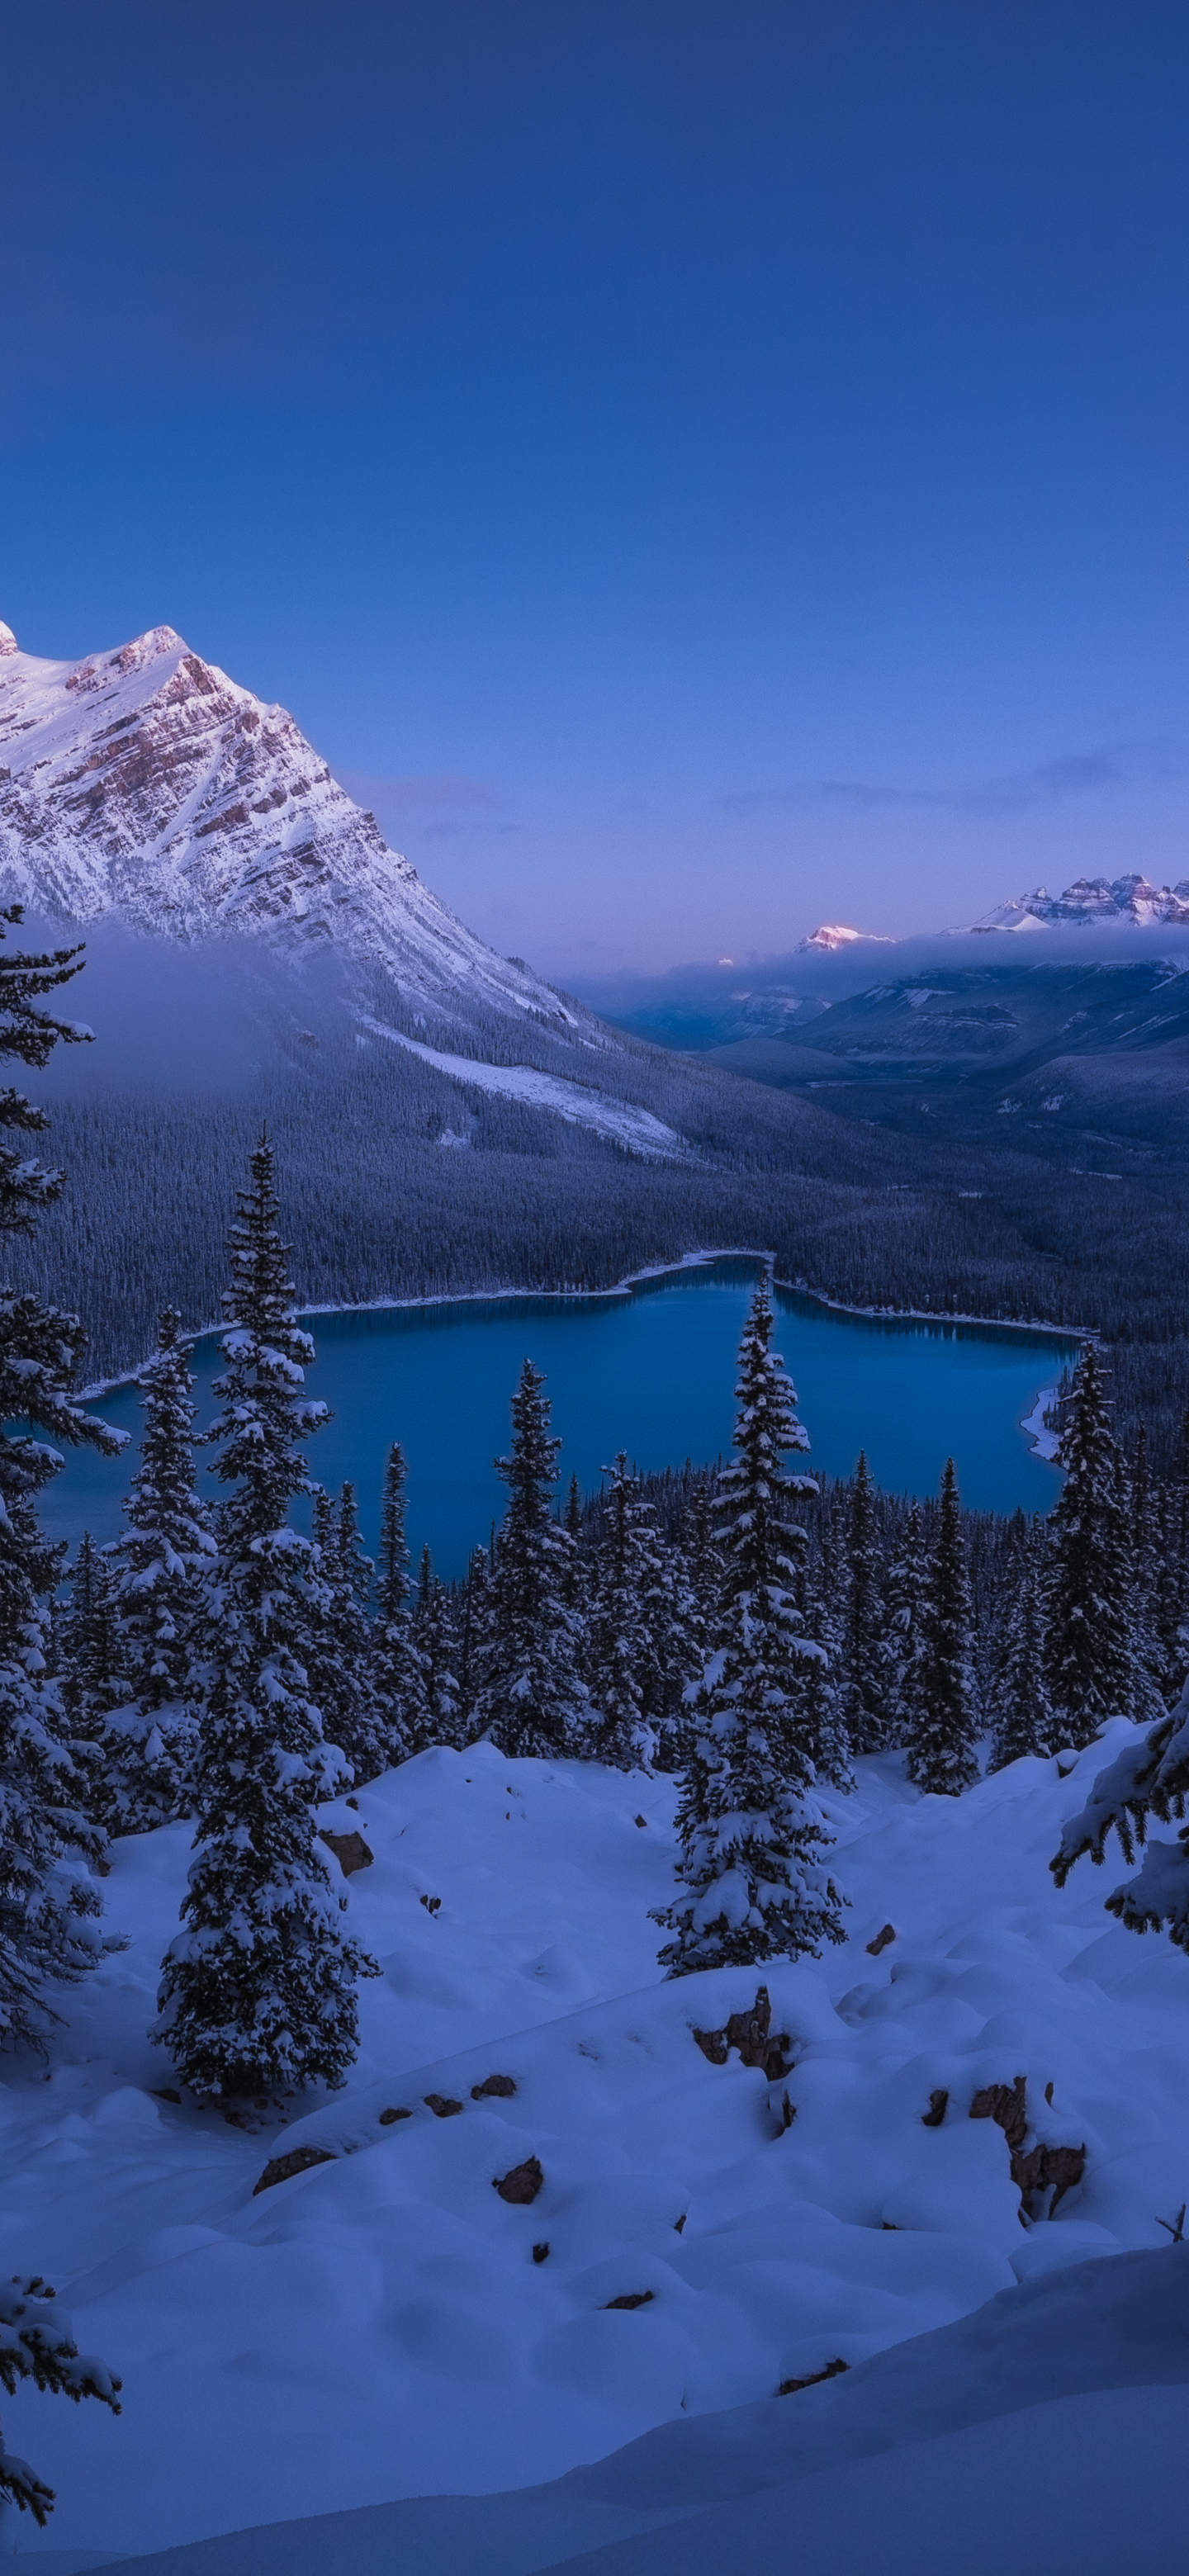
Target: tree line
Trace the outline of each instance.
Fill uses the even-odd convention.
[[[305,1453],[327,1412],[305,1389],[315,1348],[297,1313],[268,1134],[259,1135],[230,1229],[213,1445],[222,1495],[211,1505],[198,1493],[191,1347],[175,1305],[164,1307],[141,1383],[146,1429],[119,1541],[81,1548],[63,1608],[64,1551],[41,1534],[36,1501],[68,1444],[118,1451],[123,1439],[84,1410],[74,1390],[85,1341],[79,1318],[25,1288],[0,1290],[0,1633],[0,2028],[10,2044],[45,2048],[58,1987],[81,1979],[105,1953],[100,1891],[108,1837],[186,1817],[194,1845],[179,1929],[163,1961],[154,2036],[197,2099],[268,2104],[310,2084],[341,2085],[357,2049],[357,1985],[379,1970],[352,1933],[317,1830],[318,1803],[431,1745],[487,1737],[508,1755],[656,1765],[680,1776],[676,1890],[657,1916],[668,1974],[810,1952],[844,1937],[829,1807],[852,1786],[854,1757],[901,1749],[921,1791],[957,1796],[979,1778],[979,1731],[990,1714],[994,1763],[1089,1744],[1107,1715],[1153,1721],[1057,1857],[1059,1875],[1116,1827],[1127,1847],[1189,1787],[1189,1720],[1169,1708],[1185,1672],[1186,1442],[1172,1477],[1157,1488],[1139,1440],[1124,1465],[1095,1346],[1086,1346],[1065,1405],[1064,1488],[1046,1525],[1022,1521],[970,1545],[951,1461],[935,1507],[891,1506],[861,1463],[848,1487],[828,1489],[785,1463],[809,1446],[774,1336],[769,1283],[757,1289],[740,1349],[734,1453],[729,1464],[650,1493],[620,1454],[592,1507],[573,1487],[558,1509],[557,1450],[543,1378],[527,1358],[512,1400],[504,1519],[452,1592],[407,1558],[404,1456],[388,1455],[378,1566],[363,1555],[351,1486],[332,1498],[311,1475]],[[100,2362],[79,2359],[44,2282],[15,2283],[0,2374],[115,2403],[116,2383]],[[80,969],[77,949],[0,956],[0,1050],[34,1067],[88,1033],[35,1007]],[[0,1231],[27,1234],[63,1184],[29,1149],[45,1115],[13,1088],[0,1094]],[[1125,1921],[1168,1920],[1182,1939],[1189,1909],[1174,1869],[1149,1857],[1145,1875],[1118,1898]],[[0,2490],[43,2520],[53,2498],[30,2469],[0,2450]],[[976,1583],[998,1585],[997,1648],[977,1680]],[[313,1504],[308,1536],[289,1517],[299,1496]]]

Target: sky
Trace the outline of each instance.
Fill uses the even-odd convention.
[[[0,283],[0,610],[28,651],[74,657],[166,621],[237,679],[284,705],[431,884],[494,944],[580,985],[616,968],[783,951],[823,919],[901,935],[971,919],[1007,894],[1089,873],[1188,877],[1189,23],[1180,5],[941,0],[381,0],[205,0],[202,11],[0,0],[5,258]]]

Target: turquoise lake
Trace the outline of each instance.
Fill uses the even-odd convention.
[[[318,1351],[307,1389],[330,1405],[333,1418],[307,1445],[311,1473],[333,1490],[348,1476],[356,1483],[366,1543],[375,1546],[383,1464],[391,1440],[399,1438],[409,1462],[409,1536],[415,1555],[427,1541],[440,1574],[455,1577],[503,1509],[504,1491],[491,1463],[509,1444],[508,1402],[526,1355],[546,1374],[564,1482],[575,1472],[584,1491],[598,1486],[601,1470],[621,1447],[644,1470],[712,1461],[731,1449],[735,1352],[759,1265],[726,1258],[601,1297],[521,1297],[307,1317]],[[1021,1426],[1041,1389],[1054,1384],[1077,1351],[1068,1338],[985,1327],[842,1316],[793,1291],[777,1290],[778,1342],[792,1375],[812,1447],[803,1465],[834,1475],[849,1473],[862,1447],[880,1485],[922,1497],[935,1495],[946,1456],[954,1454],[964,1501],[975,1508],[1047,1512],[1057,1495],[1059,1472],[1035,1454]],[[130,1449],[114,1464],[76,1451],[43,1497],[43,1518],[53,1534],[76,1540],[85,1526],[101,1541],[117,1535],[132,1460]],[[92,1408],[134,1436],[140,1420],[137,1391],[123,1385]],[[200,1428],[215,1411],[208,1392],[220,1362],[211,1336],[196,1349]],[[218,1481],[204,1470],[200,1481],[214,1495]]]

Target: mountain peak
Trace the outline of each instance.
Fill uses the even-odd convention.
[[[16,654],[18,650],[17,640],[12,630],[4,621],[0,620],[0,657],[5,657]]]
[[[968,927],[975,932],[1028,932],[1051,926],[1083,926],[1104,923],[1142,927],[1172,923],[1189,923],[1189,879],[1172,886],[1155,887],[1142,873],[1132,871],[1110,881],[1103,877],[1079,877],[1058,896],[1050,896],[1043,886],[1002,903]]]
[[[839,924],[823,924],[797,944],[800,952],[834,953],[854,943],[873,944],[893,944],[876,934],[866,934],[850,926]]]
[[[0,899],[77,923],[114,913],[134,929],[194,941],[213,936],[253,936],[296,956],[333,952],[349,967],[376,968],[402,990],[458,1018],[460,1004],[565,1022],[570,1014],[530,971],[498,958],[423,886],[409,860],[388,849],[373,817],[357,807],[285,709],[262,701],[192,651],[171,626],[159,625],[117,648],[71,662],[46,660],[5,647],[0,666]]]

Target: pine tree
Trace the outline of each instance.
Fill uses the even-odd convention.
[[[1000,1647],[994,1671],[991,1711],[995,1733],[990,1769],[998,1770],[1024,1755],[1046,1756],[1056,1750],[1057,1734],[1045,1676],[1045,1635],[1043,1581],[1043,1542],[1019,1514],[1008,1578]]]
[[[372,1679],[383,1731],[385,1764],[392,1765],[408,1757],[424,1743],[426,1715],[424,1675],[414,1641],[409,1596],[409,1557],[406,1533],[406,1498],[407,1466],[399,1444],[393,1443],[387,1458],[382,1500],[377,1619],[373,1630]]]
[[[70,1723],[86,1812],[106,1837],[140,1829],[163,1818],[142,1812],[139,1753],[134,1732],[138,1713],[130,1703],[130,1688],[117,1609],[117,1576],[108,1551],[96,1548],[89,1532],[84,1532],[71,1578],[71,1602],[61,1626],[65,1669],[59,1693]]]
[[[1128,1509],[1119,1489],[1117,1451],[1111,1430],[1101,1362],[1093,1344],[1086,1344],[1077,1367],[1059,1454],[1066,1478],[1049,1518],[1049,1567],[1046,1588],[1046,1677],[1062,1742],[1080,1748],[1089,1743],[1108,1715],[1132,1715],[1137,1701],[1137,1664],[1133,1618],[1134,1569]]]
[[[169,1308],[159,1318],[157,1352],[140,1373],[144,1420],[140,1462],[124,1506],[129,1530],[104,1554],[111,1571],[111,1608],[119,1642],[116,1659],[123,1686],[121,1697],[106,1696],[99,1738],[106,1802],[100,1817],[112,1832],[141,1831],[189,1812],[196,1737],[191,1685],[191,1645],[200,1617],[203,1587],[217,1554],[208,1508],[196,1489],[193,1384],[189,1344],[180,1337],[180,1315]],[[100,1704],[92,1691],[90,1706],[98,1715]]]
[[[572,1474],[567,1492],[564,1525],[569,1546],[564,1583],[564,1596],[566,1607],[581,1619],[585,1609],[586,1584],[582,1545],[584,1531],[581,1493],[576,1474]]]
[[[224,1373],[214,1387],[223,1407],[208,1436],[219,1449],[217,1472],[229,1489],[217,1512],[220,1565],[203,1642],[204,1692],[196,1787],[198,1827],[183,1922],[163,1964],[157,2037],[168,2046],[181,2076],[201,2097],[283,2092],[317,2082],[340,2085],[357,2049],[355,1979],[379,1971],[341,1925],[346,1899],[335,1895],[315,1828],[313,1800],[334,1791],[344,1778],[339,1750],[327,1744],[299,1653],[307,1632],[306,1584],[316,1568],[314,1544],[289,1526],[288,1504],[313,1489],[297,1444],[326,1418],[326,1407],[301,1393],[314,1345],[297,1322],[279,1227],[272,1152],[262,1135],[230,1235],[232,1281],[225,1298]]]
[[[476,1700],[484,1657],[492,1634],[493,1612],[493,1590],[489,1552],[480,1546],[472,1552],[464,1585],[459,1637],[459,1696],[460,1722],[468,1742],[474,1729]]]
[[[15,2276],[0,2289],[0,2380],[11,2397],[20,2383],[32,2383],[39,2391],[64,2394],[75,2402],[94,2396],[119,2416],[121,2381],[94,2355],[79,2355],[70,2320],[57,2304],[57,2291],[41,2276]],[[44,2528],[56,2501],[55,2493],[23,2460],[10,2452],[0,2437],[0,2498],[30,2512],[37,2527]]]
[[[577,1668],[577,1621],[565,1603],[570,1541],[552,1516],[550,1504],[560,1439],[549,1434],[550,1404],[543,1394],[544,1378],[526,1358],[511,1408],[513,1435],[511,1454],[494,1462],[510,1493],[495,1555],[492,1628],[481,1659],[476,1709],[479,1732],[489,1732],[500,1750],[514,1757],[587,1752],[588,1698]]]
[[[970,1659],[971,1608],[955,1469],[951,1458],[944,1469],[935,1538],[930,1556],[922,1622],[922,1652],[917,1680],[918,1706],[909,1746],[908,1774],[924,1792],[955,1795],[973,1785],[979,1775],[975,1746],[976,1726]]]
[[[340,1750],[357,1783],[373,1779],[388,1762],[388,1735],[372,1674],[372,1631],[367,1609],[374,1568],[360,1545],[354,1485],[344,1482],[338,1505],[320,1487],[313,1492],[313,1534],[316,1553],[306,1580],[307,1635],[304,1658],[310,1695],[320,1711],[325,1737]]]
[[[459,1748],[469,1739],[458,1680],[454,1670],[455,1657],[447,1590],[434,1574],[428,1545],[423,1550],[413,1632],[424,1682],[425,1708],[422,1738],[416,1749],[431,1745]]]
[[[82,1409],[72,1389],[86,1339],[78,1317],[45,1305],[35,1295],[0,1285],[0,1472],[0,2039],[39,2046],[54,2014],[45,1994],[48,1983],[73,1983],[101,1956],[98,1897],[89,1866],[103,1856],[103,1836],[82,1811],[86,1783],[71,1750],[69,1723],[46,1665],[49,1625],[46,1607],[60,1578],[64,1548],[47,1543],[37,1522],[37,1497],[57,1469],[56,1448],[84,1443],[114,1457],[125,1439]],[[0,951],[0,1054],[41,1070],[57,1043],[89,1039],[89,1030],[52,1018],[34,1006],[80,971],[82,951],[77,947],[33,955]],[[41,1210],[60,1195],[65,1177],[30,1154],[27,1141],[49,1125],[45,1113],[12,1087],[0,1090],[0,1235],[29,1235]],[[23,917],[15,904],[0,912],[0,938]]]
[[[921,1671],[924,1646],[924,1609],[928,1578],[927,1560],[920,1506],[914,1501],[909,1508],[902,1539],[887,1576],[883,1646],[887,1674],[885,1686],[889,1717],[886,1740],[899,1744],[911,1741],[921,1721]]]
[[[818,1954],[822,1939],[842,1940],[838,1893],[823,1863],[830,1836],[816,1798],[813,1762],[805,1748],[802,1685],[807,1665],[824,1660],[822,1649],[806,1637],[795,1594],[807,1540],[787,1518],[790,1499],[818,1491],[812,1478],[784,1475],[783,1455],[809,1446],[783,1361],[770,1349],[774,1314],[766,1285],[754,1297],[740,1349],[735,1459],[719,1480],[726,1566],[720,1643],[709,1661],[696,1706],[697,1739],[678,1813],[681,1846],[677,1896],[653,1917],[673,1936],[659,1954],[671,1977],[726,1964],[752,1965],[781,1955]]]
[[[602,1470],[608,1482],[603,1529],[595,1556],[593,1592],[587,1619],[588,1676],[597,1706],[589,1745],[593,1757],[613,1767],[628,1771],[641,1765],[652,1748],[643,1720],[644,1684],[651,1644],[645,1629],[642,1596],[644,1506],[640,1504],[638,1480],[630,1473],[626,1453],[619,1452],[613,1465]]]
[[[860,1453],[850,1491],[847,1542],[846,1595],[842,1642],[842,1709],[850,1743],[855,1753],[874,1753],[888,1738],[887,1669],[883,1646],[884,1610],[881,1596],[880,1559],[875,1513],[875,1490],[864,1452]]]

